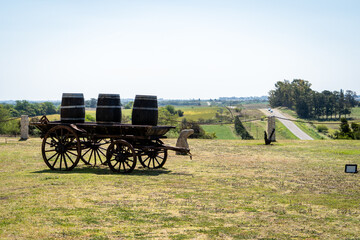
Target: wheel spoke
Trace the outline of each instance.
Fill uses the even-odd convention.
[[[122,162],[123,168],[125,172],[127,171],[126,168],[125,164],[126,163]]]
[[[155,157],[154,160],[156,160],[157,164],[160,165],[160,163],[157,159],[157,157]],[[154,167],[155,167],[155,166],[154,165]]]
[[[122,165],[119,161],[119,165],[118,172],[122,171],[121,170],[121,165]]]
[[[91,149],[90,147],[81,157],[84,157]]]
[[[63,156],[64,158],[64,162],[66,170],[68,169],[67,161],[66,160],[66,156],[64,152]]]
[[[105,157],[106,157],[106,155],[103,151],[99,150],[100,153]]]
[[[50,152],[57,151],[55,149],[51,149],[49,150],[45,150],[45,152]]]
[[[98,156],[98,158],[102,165],[103,163],[103,162],[100,155],[99,151],[100,150],[96,151],[96,153]]]
[[[145,163],[148,159],[150,159],[149,155],[143,162]]]
[[[58,154],[57,152],[49,158],[48,159],[49,162],[54,156]]]
[[[78,155],[72,152],[70,151],[72,150],[68,150],[67,152],[77,157]],[[74,151],[73,149],[72,151]]]
[[[115,162],[117,162],[113,165],[114,169],[117,165],[118,163],[119,165],[119,162],[114,159],[114,160],[110,160],[113,161],[115,160]]]
[[[62,167],[62,160],[63,156],[64,155],[60,154],[60,171]]]
[[[91,151],[89,159],[89,163],[90,162],[92,157],[93,151],[92,149]]]
[[[96,150],[93,150],[94,156],[94,167],[96,164]]]
[[[60,155],[61,154],[58,154],[52,166],[54,168],[55,165]]]
[[[126,165],[130,168],[132,167],[127,163],[129,162],[125,161]]]
[[[66,151],[65,154],[69,159],[72,163],[73,164],[74,164],[73,160],[71,158]]]

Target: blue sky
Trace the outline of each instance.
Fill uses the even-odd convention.
[[[192,98],[215,98],[227,96],[256,96],[267,95],[277,81],[299,78],[311,81],[314,91],[350,89],[360,93],[360,1],[324,1],[320,0],[284,1],[249,1],[135,1],[4,1],[0,0],[0,100],[18,99],[37,100],[50,100],[61,99],[62,92],[83,92],[86,98],[97,97],[98,93],[119,93],[122,98],[132,98],[137,94],[153,94],[161,98],[185,99]]]

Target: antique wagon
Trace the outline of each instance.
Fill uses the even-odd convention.
[[[59,121],[49,121],[45,115],[37,122],[31,123],[41,131],[42,144],[41,148],[43,159],[49,168],[53,170],[61,170],[68,171],[76,167],[80,160],[89,165],[107,164],[111,170],[117,173],[129,173],[133,171],[138,160],[144,168],[161,168],[166,162],[168,155],[168,150],[177,151],[190,154],[189,149],[176,147],[165,145],[161,140],[164,136],[174,126],[162,126],[138,125],[115,123],[97,123],[93,122],[73,123],[66,123]]]

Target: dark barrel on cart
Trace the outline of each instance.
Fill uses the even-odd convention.
[[[61,106],[61,110],[60,114],[61,122],[68,123],[83,123],[85,120],[85,112],[84,97],[82,93],[63,93],[62,98]]]
[[[121,121],[121,108],[120,95],[118,94],[98,94],[98,99],[96,111],[96,121],[99,123],[115,122],[120,123]]]
[[[133,106],[132,115],[132,124],[135,125],[149,125],[156,126],[158,122],[158,107],[157,98],[156,96],[148,95],[136,95]]]

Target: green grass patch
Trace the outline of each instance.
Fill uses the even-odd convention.
[[[184,116],[179,119],[185,118],[188,120],[198,121],[200,119],[211,119],[215,118],[215,114],[216,114],[218,110],[222,109],[222,111],[228,111],[227,109],[223,107],[218,107],[198,106],[186,106],[182,107],[180,106],[175,108],[184,111]]]
[[[356,119],[359,120],[360,118],[360,107],[354,107],[356,108],[352,108],[351,111],[350,118]]]
[[[250,135],[254,137],[254,139],[264,139],[264,131],[267,131],[267,121],[254,121],[250,122],[243,122],[243,124],[246,129],[250,134]]]
[[[234,133],[233,129],[233,125],[227,124],[223,124],[225,125],[201,125],[201,126],[206,132],[210,133],[214,132],[216,135],[217,139],[241,139]]]

